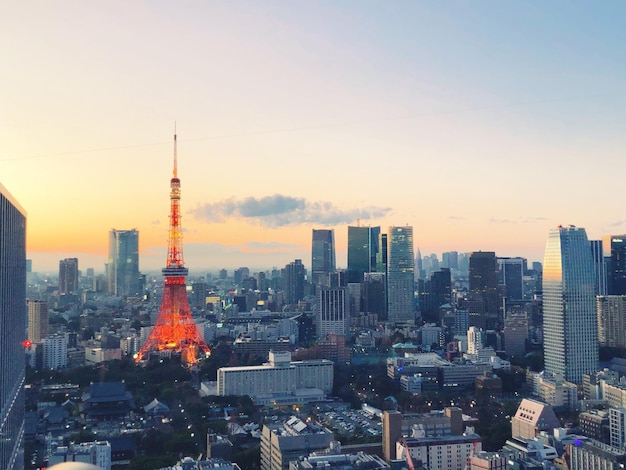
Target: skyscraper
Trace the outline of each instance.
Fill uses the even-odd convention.
[[[469,262],[469,289],[471,302],[469,303],[470,313],[470,324],[486,329],[495,329],[498,318],[499,306],[498,297],[497,264],[495,253],[490,251],[488,252],[479,251],[470,253]]]
[[[364,273],[368,272],[372,272],[376,270],[376,265],[379,242],[380,227],[372,227],[348,226],[348,247],[347,260],[348,282],[362,282]]]
[[[367,273],[364,275],[363,292],[363,311],[365,315],[369,315],[373,314],[377,315],[379,321],[383,321],[387,320],[386,277],[386,273],[382,272],[377,272],[375,273]]]
[[[611,256],[610,269],[610,288],[609,293],[613,295],[626,295],[626,235],[612,235],[610,241]]]
[[[32,300],[28,300],[27,306],[28,310],[28,339],[34,343],[39,343],[40,341],[48,336],[48,304],[46,301]]]
[[[574,383],[581,383],[583,374],[597,372],[598,362],[598,328],[596,311],[594,269],[590,246],[584,229],[573,226],[559,227],[550,231],[546,245],[543,269],[543,286],[544,356],[546,373]]]
[[[282,284],[285,297],[285,304],[295,304],[304,298],[305,288],[305,268],[300,259],[297,259],[286,265],[282,272]]]
[[[439,308],[443,305],[452,303],[452,294],[451,271],[449,268],[443,268],[431,274],[429,296],[429,305],[433,314],[435,314],[437,324],[440,320],[439,315]]]
[[[323,339],[329,334],[346,335],[348,331],[349,312],[348,301],[348,293],[347,288],[343,287],[337,288],[320,288],[317,297],[317,333],[318,339]]]
[[[415,320],[414,277],[415,266],[413,242],[413,226],[390,226],[388,233],[388,278],[387,282],[388,294],[388,321],[398,323],[404,323]]]
[[[79,274],[78,269],[78,258],[67,258],[59,262],[59,295],[74,293],[78,287],[78,278]]]
[[[498,269],[497,274],[498,278],[498,282],[503,288],[503,292],[507,301],[521,301],[524,297],[524,286],[523,279],[526,265],[526,261],[524,258],[516,257],[497,257],[497,263]]]
[[[603,252],[603,244],[602,240],[590,240],[590,244],[594,266],[595,276],[595,296],[601,295],[603,296],[608,294],[607,264]]]
[[[26,330],[26,212],[0,183],[0,371],[0,437],[0,468],[10,470],[24,469],[23,433],[24,429],[24,394],[25,364],[23,343]]]
[[[312,261],[311,265],[312,279],[313,284],[329,286],[329,274],[335,271],[336,267],[334,233],[334,229],[312,229]]]
[[[112,295],[123,297],[141,296],[140,288],[138,234],[137,229],[127,230],[118,230],[112,229],[109,234],[109,255],[107,269],[109,292]]]
[[[380,233],[378,239],[378,250],[376,254],[376,272],[383,273],[387,273],[388,255],[388,251],[387,234],[383,233]]]

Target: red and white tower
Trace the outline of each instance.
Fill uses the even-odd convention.
[[[139,362],[152,352],[160,352],[171,351],[181,354],[181,360],[190,368],[196,365],[201,359],[209,356],[210,349],[200,334],[191,315],[186,289],[186,277],[189,271],[184,266],[182,243],[182,230],[180,222],[180,180],[177,175],[177,142],[175,133],[174,138],[174,161],[173,176],[170,183],[170,215],[167,264],[162,271],[165,280],[163,296],[157,320],[148,338],[135,357],[135,362]]]

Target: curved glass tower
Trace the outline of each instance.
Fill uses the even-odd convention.
[[[592,254],[585,229],[573,226],[559,227],[551,230],[546,245],[543,269],[543,317],[545,370],[547,374],[575,383],[581,383],[583,374],[597,372],[598,362],[598,336],[595,297],[595,275]]]

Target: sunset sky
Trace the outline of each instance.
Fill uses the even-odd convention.
[[[174,125],[177,129],[186,264],[191,271],[248,266],[252,268],[280,267],[298,257],[310,268],[311,228],[335,228],[338,266],[345,266],[347,225],[413,225],[416,249],[424,254],[457,251],[493,250],[500,256],[523,256],[541,262],[549,229],[562,223],[585,227],[590,239],[626,232],[625,183],[626,155],[626,4],[622,1],[585,2],[447,1],[116,1],[40,1],[2,3],[0,12],[0,181],[28,212],[27,250],[35,271],[57,270],[59,259],[78,256],[80,269],[104,270],[109,229],[139,229],[141,270],[157,269],[165,265]]]

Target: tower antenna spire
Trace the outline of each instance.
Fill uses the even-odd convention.
[[[174,138],[174,159],[173,176],[177,178],[177,138],[176,127],[176,123],[175,121]]]

